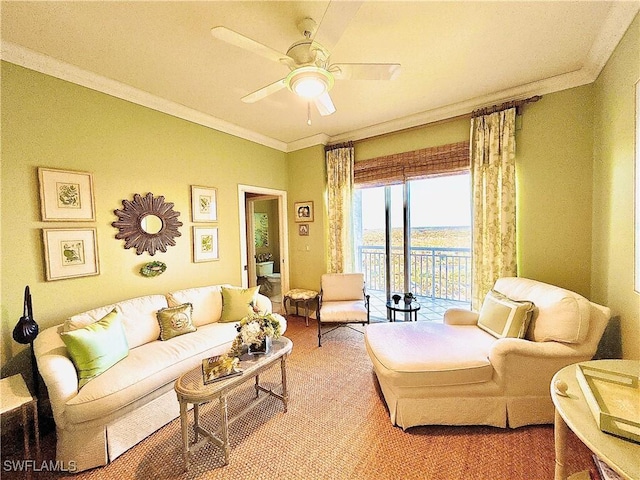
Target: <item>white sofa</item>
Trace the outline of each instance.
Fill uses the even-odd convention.
[[[221,323],[222,305],[221,286],[208,286],[182,290],[162,295],[151,295],[118,302],[70,317],[65,323],[43,330],[34,342],[34,349],[38,367],[47,389],[56,426],[57,442],[56,460],[64,462],[64,468],[74,468],[78,471],[105,465],[179,415],[179,407],[173,385],[178,376],[200,365],[203,358],[227,352],[237,332],[235,322]],[[129,348],[129,355],[79,389],[77,373],[60,333],[85,326],[102,318],[114,309],[119,311]],[[159,340],[160,329],[156,316],[157,310],[190,302],[193,306],[192,321],[198,330],[164,341]],[[256,304],[261,312],[271,313],[272,305],[268,298],[258,294]],[[283,318],[282,332],[287,328]]]
[[[513,428],[523,425],[553,423],[554,409],[550,395],[550,382],[553,375],[564,366],[591,359],[595,353],[600,339],[610,318],[610,310],[567,290],[530,279],[509,277],[498,279],[493,289],[514,300],[534,302],[535,307],[533,317],[525,338],[496,338],[477,326],[479,313],[458,309],[449,309],[444,316],[444,323],[434,322],[390,323],[368,325],[365,334],[365,343],[390,413],[391,422],[405,429],[417,425],[488,425]]]

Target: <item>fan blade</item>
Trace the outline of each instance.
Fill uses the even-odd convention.
[[[284,54],[234,31],[222,26],[218,26],[211,29],[211,32],[214,37],[225,42],[249,51],[268,59],[281,63],[288,63],[291,59]]]
[[[315,98],[314,97],[314,102],[321,116],[327,116],[335,113],[336,109],[328,92],[326,92],[321,95]]]
[[[361,6],[365,2],[353,1],[331,1],[327,7],[324,14],[319,23],[314,35],[311,39],[319,43],[330,51],[336,45],[351,21]]]
[[[394,80],[400,75],[401,69],[401,65],[396,63],[388,64],[364,63],[360,64],[356,63],[348,63],[344,64],[334,64],[329,67],[329,71],[333,74],[334,78],[342,80]]]
[[[246,103],[253,103],[258,101],[286,87],[285,77],[252,93],[245,96],[240,99]]]

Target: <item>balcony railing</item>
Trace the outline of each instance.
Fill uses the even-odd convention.
[[[415,295],[435,299],[441,299],[471,302],[471,254],[469,248],[442,247],[412,247],[410,251],[410,288],[404,289],[404,256],[402,248],[394,247],[391,251],[391,292],[398,292],[409,291]],[[385,254],[383,246],[361,246],[357,248],[358,264],[362,266],[362,271],[365,275],[367,289],[385,291]]]

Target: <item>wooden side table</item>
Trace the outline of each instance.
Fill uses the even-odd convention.
[[[32,396],[24,381],[23,376],[18,374],[0,380],[0,415],[9,414],[20,410],[22,416],[22,421],[24,440],[25,457],[29,458],[30,454],[29,439],[29,424],[27,414],[30,405],[32,409],[36,447],[36,455],[39,459],[40,453],[39,430],[37,404],[37,399]]]
[[[309,327],[309,308],[311,303],[317,299],[318,295],[317,291],[305,289],[291,289],[283,296],[283,307],[285,311],[285,316],[287,313],[287,299],[290,306],[293,301],[296,307],[296,315],[299,315],[298,311],[299,303],[302,303],[305,307],[305,314],[306,326]]]
[[[576,377],[576,363],[562,369],[555,374],[551,382],[551,397],[555,407],[555,419],[554,426],[556,459],[555,464],[555,480],[565,480],[567,476],[565,461],[566,457],[566,438],[568,429],[572,430],[585,445],[602,460],[625,479],[635,480],[640,478],[640,445],[631,441],[601,431],[592,415]],[[629,360],[599,360],[580,363],[587,365],[612,371],[636,375],[640,374],[640,362]],[[566,394],[556,389],[556,381],[564,382],[567,387]]]

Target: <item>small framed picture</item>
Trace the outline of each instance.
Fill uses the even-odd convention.
[[[308,236],[309,234],[309,225],[307,224],[301,224],[298,226],[299,230],[299,235],[302,236]]]
[[[217,189],[213,187],[191,186],[192,206],[192,222],[217,222]]]
[[[95,221],[94,199],[92,174],[85,172],[58,170],[40,167],[38,172],[40,187],[40,197],[42,217],[42,221]]]
[[[95,275],[99,275],[99,261],[95,228],[80,228],[76,229],[43,229],[43,235],[46,272],[46,280],[50,281]]]
[[[313,201],[307,201],[303,202],[298,202],[294,203],[295,219],[296,222],[305,222],[305,223],[314,221],[314,214]]]
[[[201,227],[193,226],[193,259],[195,263],[219,260],[218,229],[217,227]]]

